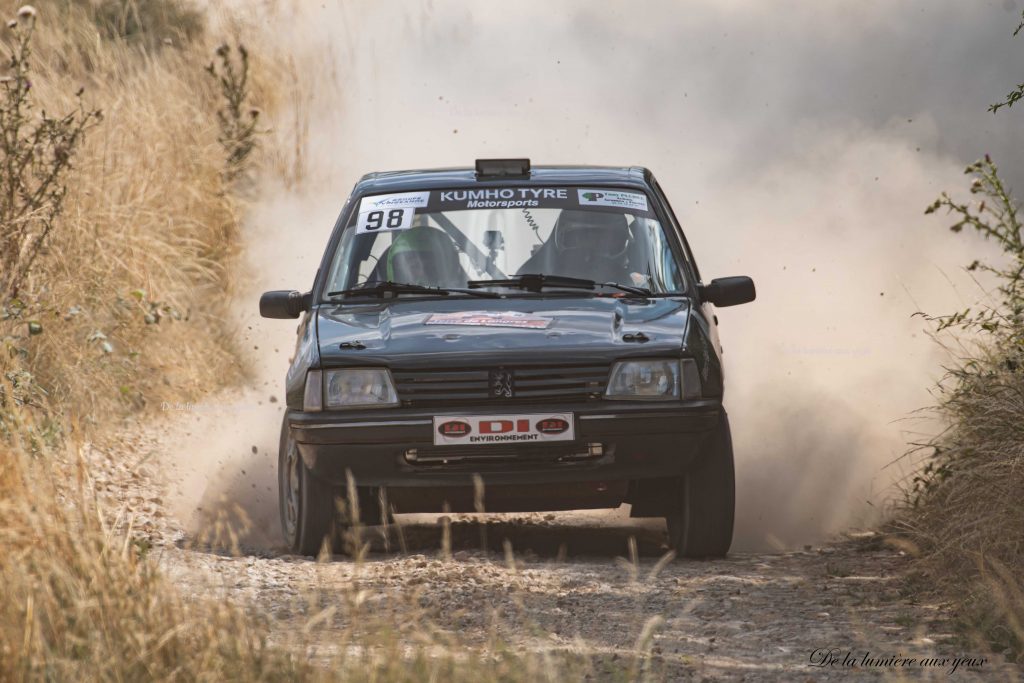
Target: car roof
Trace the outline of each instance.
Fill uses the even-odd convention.
[[[353,194],[358,195],[419,190],[493,186],[580,185],[626,186],[645,189],[650,187],[651,172],[643,167],[563,166],[532,166],[529,176],[511,177],[495,177],[489,176],[478,178],[475,169],[468,167],[380,172],[365,174],[354,187]]]

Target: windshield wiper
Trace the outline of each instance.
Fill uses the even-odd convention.
[[[539,293],[545,287],[591,290],[602,287],[612,288],[639,296],[648,297],[652,295],[652,291],[646,288],[630,286],[612,282],[599,283],[592,280],[556,275],[534,274],[523,274],[510,279],[498,280],[473,280],[468,282],[467,286],[472,289],[494,286],[517,288]]]
[[[441,296],[447,296],[453,293],[485,298],[501,298],[500,294],[492,292],[484,292],[471,289],[455,288],[433,287],[410,283],[402,283],[388,281],[377,283],[371,286],[366,286],[326,293],[328,297],[360,295],[379,296],[383,298],[393,298],[401,294],[419,294]]]

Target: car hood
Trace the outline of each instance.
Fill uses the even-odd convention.
[[[379,364],[404,367],[522,362],[534,363],[603,361],[626,356],[677,355],[684,344],[691,302],[684,298],[642,300],[608,297],[527,299],[489,299],[460,297],[447,300],[406,299],[377,304],[322,304],[317,311],[317,327],[322,365]]]

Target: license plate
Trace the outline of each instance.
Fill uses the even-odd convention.
[[[547,413],[543,414],[529,414],[442,416],[433,418],[434,445],[478,445],[551,442],[556,441],[569,441],[574,439],[574,422],[572,413]]]

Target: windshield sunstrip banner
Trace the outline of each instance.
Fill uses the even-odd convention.
[[[479,209],[588,209],[602,211],[615,211],[652,217],[648,200],[644,193],[617,189],[574,187],[484,187],[480,188],[463,188],[363,197],[359,212],[359,232],[373,232],[382,228],[403,229],[411,223],[411,212],[426,213]],[[396,209],[409,211],[408,217]],[[390,226],[387,219],[394,213]]]

